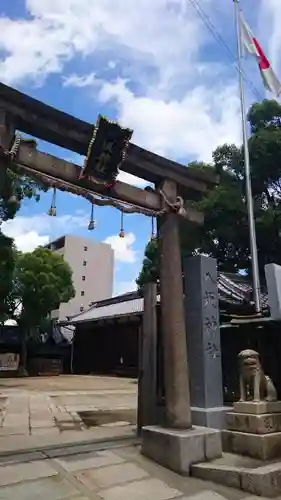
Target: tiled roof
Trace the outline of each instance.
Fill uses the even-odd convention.
[[[141,314],[143,311],[143,299],[138,292],[133,292],[111,298],[103,301],[97,302],[88,310],[70,318],[68,324],[76,324],[108,318],[114,318],[128,315]],[[251,304],[251,295],[252,289],[247,277],[239,275],[234,275],[220,272],[218,280],[219,301],[225,301],[229,303],[240,304]],[[267,295],[263,293],[261,296],[261,300],[263,309],[268,308]],[[160,303],[160,296],[158,295],[157,299]]]
[[[218,281],[218,288],[220,300],[224,300],[230,301],[237,304],[241,304],[246,303],[250,304],[252,300],[252,287],[250,282],[247,276],[229,273],[220,273]],[[262,288],[260,296],[262,309],[268,309],[268,300],[267,291]]]
[[[109,299],[99,302],[95,303],[90,309],[75,316],[69,319],[69,324],[76,324],[89,321],[93,321],[101,319],[108,318],[120,317],[129,315],[140,314],[143,312],[143,303],[144,299],[139,296],[138,292],[131,292],[133,293],[126,294]],[[157,298],[160,300],[160,297]]]
[[[98,307],[94,307],[89,310],[84,312],[73,318],[71,318],[71,323],[78,323],[87,321],[91,320],[101,319],[111,317],[119,317],[124,315],[141,313],[143,310],[143,298],[135,299],[123,302],[110,304],[106,306]]]

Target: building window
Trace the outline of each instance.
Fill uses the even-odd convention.
[[[85,281],[85,276],[82,276],[82,281]]]
[[[84,246],[84,251],[87,251],[88,249],[88,247],[86,246]]]
[[[83,312],[84,311],[84,307],[82,305],[80,308],[80,312]]]
[[[83,266],[85,267],[87,265],[87,261],[83,261]]]
[[[81,296],[84,296],[85,294],[85,292],[83,291],[81,291]]]

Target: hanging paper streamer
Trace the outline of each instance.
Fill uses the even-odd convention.
[[[119,167],[124,160],[129,143],[133,133],[131,129],[122,128],[118,123],[110,121],[103,116],[99,115],[96,126],[94,128],[92,138],[90,142],[82,171],[81,177],[88,177],[94,182],[105,185],[107,187],[114,185],[117,176],[119,172]]]
[[[121,213],[121,224],[119,236],[120,238],[124,238],[125,237],[124,224],[124,214],[122,210]]]
[[[96,222],[94,218],[94,202],[92,202],[91,207],[91,211],[90,220],[88,226],[88,230],[90,231],[95,229],[96,227]]]
[[[54,187],[53,190],[53,192],[51,206],[48,213],[49,216],[56,216],[56,187]]]

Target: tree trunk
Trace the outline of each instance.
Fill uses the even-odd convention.
[[[27,361],[27,336],[28,330],[26,326],[21,324],[19,324],[19,328],[21,329],[21,343],[19,367],[18,372],[18,376],[23,377],[28,376],[27,367],[26,369]]]

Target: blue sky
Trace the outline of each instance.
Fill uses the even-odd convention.
[[[0,0],[0,80],[49,104],[94,124],[99,112],[113,119],[118,119],[121,124],[134,129],[133,142],[146,148],[186,164],[192,160],[210,160],[214,147],[226,142],[240,143],[240,123],[237,76],[234,64],[224,46],[218,42],[204,24],[192,1],[184,0],[62,0]],[[119,240],[120,212],[110,208],[95,208],[97,229],[90,233],[86,231],[91,207],[84,199],[59,192],[57,199],[57,218],[49,218],[47,214],[51,201],[51,193],[43,194],[39,203],[25,201],[16,219],[5,224],[5,231],[16,239],[19,248],[29,250],[65,233],[71,233],[109,242],[115,250],[115,294],[132,289],[141,265],[144,248],[150,236],[151,222],[147,217],[136,215],[125,216],[125,240]],[[281,37],[278,20],[281,16],[281,0],[241,0],[241,6],[249,23],[266,51],[277,73],[281,75],[280,49]],[[230,48],[235,53],[235,35],[232,0],[196,0]],[[246,72],[261,96],[265,95],[255,61],[245,61]],[[84,158],[40,141],[39,148],[80,164]],[[120,180],[143,187],[147,184],[142,180],[120,173]],[[248,106],[256,97],[248,86],[246,92]]]

